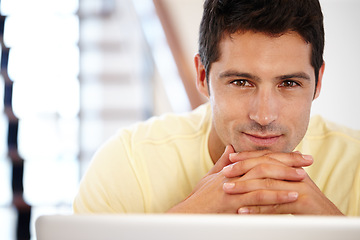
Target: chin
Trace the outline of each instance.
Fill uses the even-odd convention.
[[[233,145],[235,152],[243,152],[258,151],[262,151],[267,150],[273,152],[282,152],[287,153],[292,152],[294,148],[292,148],[289,146],[282,147],[276,146],[260,146],[256,145],[252,146],[248,146],[244,147],[245,146],[239,147],[238,147],[235,145]]]

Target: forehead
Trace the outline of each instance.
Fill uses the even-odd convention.
[[[283,53],[288,53],[288,55],[305,56],[310,60],[311,54],[311,44],[306,42],[298,33],[294,32],[287,32],[283,34],[279,35],[271,35],[263,33],[248,31],[244,32],[238,32],[231,34],[225,34],[220,41],[219,48],[222,56],[224,51],[227,51],[227,53],[236,53],[256,55],[264,55],[268,54],[277,55],[283,55]]]
[[[217,66],[223,68],[246,68],[247,72],[251,70],[256,71],[276,70],[283,71],[285,67],[290,71],[309,71],[309,70],[313,71],[311,64],[311,44],[307,43],[300,35],[295,32],[288,32],[281,35],[273,36],[267,34],[248,31],[246,32],[239,32],[224,35],[219,44],[220,56],[217,62],[214,62],[213,67]]]

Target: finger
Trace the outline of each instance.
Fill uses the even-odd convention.
[[[269,152],[268,150],[265,150],[261,151],[245,152],[235,153],[231,153],[229,156],[229,160],[234,163],[236,162],[243,161],[248,159],[264,157],[267,156],[277,160],[289,166],[296,167],[301,167],[310,166],[313,162],[313,157],[310,155],[301,154],[300,152],[283,153],[279,153]]]
[[[275,204],[271,205],[255,206],[248,206],[239,208],[238,213],[239,214],[296,214],[298,213],[297,209],[296,204],[292,202],[293,203]]]
[[[230,178],[242,176],[248,174],[246,179],[257,178],[272,178],[286,180],[295,181],[302,180],[306,175],[301,168],[295,167],[290,167],[279,161],[267,155],[262,157],[254,158],[234,163],[229,165],[224,168],[222,172],[226,178]],[[299,174],[301,175],[301,179],[297,179]],[[251,172],[251,174],[248,173]]]
[[[295,201],[286,203],[274,204],[267,204],[259,205],[255,206],[255,205],[244,206],[238,209],[238,214],[293,214],[320,215],[325,215],[329,216],[332,215],[336,215],[343,216],[343,214],[332,202],[327,199],[324,201],[319,200],[309,196],[304,196],[302,193]]]
[[[264,164],[281,165],[285,166],[284,165],[283,163],[272,158],[266,155],[267,156],[256,157],[258,158],[253,158],[237,162],[234,163],[224,167],[222,171],[225,177],[229,178],[242,176],[250,170],[259,165]]]
[[[295,167],[303,167],[310,166],[314,161],[313,157],[310,155],[302,154],[299,152],[293,152],[289,153],[274,153],[266,154],[272,158],[282,162],[288,166]]]
[[[291,191],[295,190],[293,189],[302,190],[302,186],[293,182],[284,181],[267,178],[263,179],[256,179],[244,181],[233,181],[225,182],[223,185],[223,189],[225,193],[230,194],[242,194],[254,191],[261,190],[280,190]]]
[[[237,196],[239,196],[238,200],[241,204],[242,206],[247,207],[261,206],[274,205],[296,202],[299,196],[298,192],[292,191],[285,191],[263,190],[257,190],[259,191],[255,191],[240,195]]]
[[[241,181],[244,181],[254,179],[271,179],[289,181],[300,181],[304,180],[307,175],[307,174],[304,169],[300,168],[296,168],[271,164],[260,164],[251,169],[245,174],[241,177]]]
[[[231,153],[229,156],[230,161],[234,163],[240,161],[252,158],[256,158],[259,157],[264,156],[267,154],[273,153],[269,150],[261,150],[259,151],[247,151],[243,152]]]
[[[235,152],[233,147],[231,145],[227,145],[224,152],[217,162],[216,162],[214,166],[208,173],[209,175],[212,174],[220,172],[224,167],[232,163],[229,159],[229,154],[233,153]]]

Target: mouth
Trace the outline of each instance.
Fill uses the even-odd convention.
[[[276,143],[282,136],[281,134],[277,135],[271,134],[266,135],[256,134],[244,133],[245,135],[250,141],[259,146],[270,146]]]

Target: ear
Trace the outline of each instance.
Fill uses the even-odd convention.
[[[205,68],[201,61],[200,56],[199,54],[196,54],[194,58],[194,62],[196,70],[197,75],[196,80],[196,85],[199,92],[206,97],[209,98],[209,89],[208,84],[206,79],[206,75]]]
[[[319,97],[321,89],[322,84],[322,80],[325,68],[325,62],[323,62],[323,63],[320,69],[319,68],[318,78],[318,82],[316,87],[314,96],[313,100],[314,100]]]

